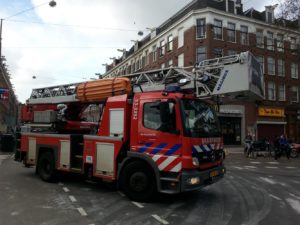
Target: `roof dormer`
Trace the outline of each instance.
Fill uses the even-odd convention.
[[[275,9],[278,5],[279,4],[274,4],[276,5],[265,6],[265,21],[268,23],[274,23],[274,13]]]

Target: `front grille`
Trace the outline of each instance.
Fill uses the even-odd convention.
[[[194,152],[192,155],[192,156],[197,158],[199,162],[199,163],[203,163],[214,162],[221,159],[223,154],[223,149],[218,149],[220,150],[214,150],[202,152]]]

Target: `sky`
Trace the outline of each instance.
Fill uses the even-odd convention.
[[[111,57],[119,57],[122,53],[116,49],[129,49],[133,44],[132,40],[138,40],[144,38],[138,35],[138,31],[143,31],[145,37],[149,32],[146,28],[157,27],[192,0],[63,0],[56,0],[57,5],[52,8],[47,4],[51,1],[43,0],[0,0],[0,18],[4,19],[2,29],[2,55],[5,56],[15,93],[19,101],[23,103],[29,98],[33,88],[44,87],[77,82],[81,82],[96,78],[96,73],[104,73],[106,68],[103,64],[112,62]],[[260,11],[264,10],[264,5],[272,5],[272,0],[242,0],[245,10],[252,7]]]

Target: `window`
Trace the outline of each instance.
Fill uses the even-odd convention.
[[[228,2],[228,12],[233,13],[235,13],[235,9],[234,11],[235,6],[234,1],[230,0]]]
[[[197,26],[196,27],[197,30],[196,31],[197,38],[205,38],[206,36],[206,22],[205,18],[200,18],[202,19],[197,19],[196,22]]]
[[[179,55],[178,58],[178,67],[184,67],[184,53],[183,53]]]
[[[227,37],[228,41],[232,42],[236,42],[236,34],[235,25],[234,23],[230,23],[229,21],[227,29]]]
[[[160,57],[164,56],[165,54],[165,40],[161,40],[160,43]]]
[[[223,49],[218,48],[214,48],[213,51],[213,58],[218,58],[223,56]]]
[[[157,48],[155,44],[152,48],[153,58],[153,62],[155,62],[157,58]]]
[[[167,47],[167,51],[172,51],[173,49],[173,36],[171,35],[169,35],[167,39],[168,40]]]
[[[161,102],[152,102],[150,103],[145,103],[143,108],[143,114],[144,112],[143,119],[143,124],[145,128],[148,128],[154,130],[158,130],[164,132],[171,132],[175,130],[176,130],[176,121],[175,108],[175,104],[172,102],[166,103],[169,104],[169,107],[165,107],[167,112],[169,113],[163,113],[162,115],[162,109]]]
[[[178,31],[178,48],[182,47],[184,44],[184,32],[183,28],[180,28]]]
[[[267,58],[268,68],[268,74],[271,75],[275,75],[275,62],[274,58],[270,57]]]
[[[284,45],[283,38],[283,34],[277,34],[277,51],[282,52],[284,51]]]
[[[275,83],[271,81],[269,81],[268,84],[268,100],[276,100],[275,95]]]
[[[296,63],[291,63],[291,77],[295,79],[298,79],[298,64]]]
[[[285,75],[285,61],[281,59],[278,59],[278,66],[277,64],[278,68],[278,76],[284,77]]]
[[[237,51],[235,50],[227,50],[227,55],[229,56],[238,54],[237,53]]]
[[[148,65],[149,63],[149,51],[147,50],[145,50],[145,65]]]
[[[201,63],[200,62],[205,60],[206,58],[206,48],[204,47],[200,47],[198,48],[197,49],[197,55],[196,57],[197,63]]]
[[[166,67],[164,62],[162,65],[161,63],[161,69],[164,69]]]
[[[264,63],[264,57],[262,56],[256,56],[256,58],[262,67],[263,73],[265,72]]]
[[[213,37],[216,39],[221,39],[223,38],[222,33],[222,21],[220,20],[214,19],[214,23],[213,28],[214,33]]]
[[[240,29],[240,43],[243,45],[247,45],[248,43],[248,28],[249,27],[245,26],[242,25]]]
[[[173,60],[169,60],[167,64],[168,67],[172,67],[173,65]]]
[[[285,85],[284,84],[280,84],[278,87],[278,100],[281,101],[285,101]]]
[[[296,86],[292,86],[291,89],[291,95],[292,93],[291,97],[291,101],[294,102],[298,102],[299,100],[298,87]]]
[[[274,50],[274,44],[273,33],[271,32],[267,32],[267,49],[270,50]]]
[[[267,21],[268,23],[272,23],[273,21],[273,16],[272,12],[268,12],[267,15]]]
[[[256,46],[260,48],[263,48],[264,47],[264,43],[263,30],[257,30],[256,33]]]
[[[295,54],[297,49],[297,47],[296,38],[290,38],[290,48],[292,53]]]

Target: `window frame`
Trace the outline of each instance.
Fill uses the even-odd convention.
[[[299,64],[297,63],[291,62],[291,78],[294,79],[298,79],[299,77],[299,69],[298,71]]]
[[[268,100],[271,101],[276,101],[276,85],[274,81],[268,81],[267,84],[268,96]],[[270,89],[272,92],[271,94],[273,95],[270,95]],[[269,86],[271,85],[274,87]]]
[[[240,28],[240,44],[243,45],[249,45],[249,27],[244,25],[241,25]],[[241,28],[246,28],[246,30],[242,31],[244,30]],[[244,37],[246,38],[243,38]]]
[[[279,84],[278,87],[278,101],[286,101],[286,91],[285,84]],[[279,89],[282,87],[283,87],[283,90]],[[283,96],[281,96],[281,93],[283,93]]]
[[[227,41],[234,43],[236,43],[236,24],[231,22],[228,22],[227,27]],[[234,26],[230,28],[230,25],[232,25]],[[229,39],[232,38],[231,40]]]
[[[267,65],[268,71],[268,75],[270,75],[274,76],[276,71],[275,70],[275,59],[272,57],[268,56],[267,59]],[[271,64],[269,60],[272,59],[273,64]],[[269,66],[272,65],[272,67]],[[269,69],[272,68],[272,70]]]
[[[196,21],[196,39],[205,39],[206,37],[206,18],[197,18]],[[204,23],[200,23],[203,21],[204,21]]]
[[[218,19],[214,19],[213,28],[213,38],[217,40],[223,40],[223,21]],[[216,24],[216,23],[220,23],[221,24]],[[220,33],[218,32],[216,31],[220,31]]]
[[[261,30],[257,29],[256,32],[256,47],[260,48],[264,48],[264,39],[263,30]],[[257,34],[261,34],[261,36],[259,35]]]

